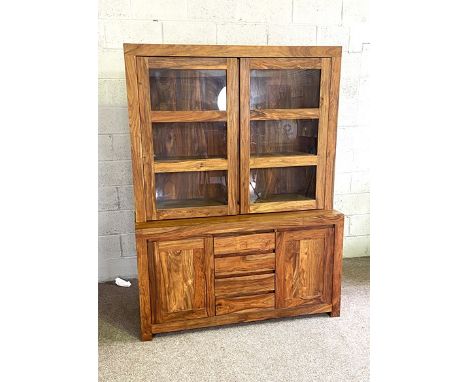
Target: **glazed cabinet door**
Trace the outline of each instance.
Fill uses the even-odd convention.
[[[324,303],[331,304],[333,256],[333,228],[324,228],[322,229],[310,229],[294,231],[287,231],[277,232],[276,273],[276,308],[286,308],[309,304],[319,304]]]
[[[240,60],[240,181],[241,213],[270,212],[315,209],[324,209],[324,198],[327,140],[328,113],[331,69],[331,58],[253,58]]]
[[[152,322],[159,323],[176,320],[192,319],[213,316],[215,308],[214,301],[214,269],[212,249],[212,239],[207,238],[183,239],[182,240],[153,242],[149,244],[151,298],[152,314]]]
[[[137,67],[141,133],[146,212],[147,220],[153,220],[213,216],[232,215],[238,212],[238,60],[229,58],[184,58],[138,57],[136,63]]]

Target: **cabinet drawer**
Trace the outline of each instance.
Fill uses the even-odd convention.
[[[214,255],[234,253],[243,253],[259,251],[273,251],[275,247],[275,233],[262,233],[260,234],[253,234],[236,236],[216,237],[214,239]]]
[[[215,259],[215,276],[226,276],[247,273],[274,271],[275,267],[275,253],[268,253],[266,254],[259,254],[236,256],[223,257]]]
[[[227,314],[235,312],[252,311],[268,309],[274,308],[275,304],[275,293],[268,293],[266,294],[250,296],[232,297],[216,298],[216,315]]]
[[[265,274],[263,275],[257,275],[234,277],[215,280],[215,293],[216,297],[225,296],[236,296],[274,291],[275,287],[275,274]]]

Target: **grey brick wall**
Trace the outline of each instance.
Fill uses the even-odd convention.
[[[369,144],[368,139],[369,123],[367,119],[368,101],[368,79],[367,65],[370,49],[367,24],[368,0],[180,0],[100,0],[99,5],[99,174],[99,280],[107,280],[116,276],[129,277],[136,275],[136,264],[133,219],[133,195],[122,42],[147,43],[249,44],[274,45],[343,45],[341,90],[339,114],[335,198],[335,207],[346,214],[344,257],[369,256]]]

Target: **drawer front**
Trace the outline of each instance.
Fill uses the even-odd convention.
[[[263,275],[258,275],[235,277],[219,279],[215,279],[215,293],[216,297],[227,296],[239,296],[243,295],[274,291],[275,287],[275,274],[265,274]]]
[[[252,296],[230,297],[222,297],[216,299],[216,315],[229,314],[229,313],[251,311],[270,309],[274,308],[275,304],[275,297],[274,293],[269,293],[265,294]]]
[[[254,234],[234,236],[218,237],[214,237],[214,254],[217,255],[223,254],[242,253],[264,251],[274,251],[275,245],[275,233],[262,233],[260,234]]]
[[[268,253],[266,254],[259,254],[238,256],[234,256],[215,258],[215,276],[222,276],[239,275],[245,273],[250,273],[271,271],[275,270],[275,253]]]

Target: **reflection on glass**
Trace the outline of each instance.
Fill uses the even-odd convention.
[[[306,167],[265,168],[259,169],[251,169],[250,176],[250,203],[260,203],[280,201],[286,201],[309,200],[315,199],[316,177],[316,166],[308,166]]]
[[[164,173],[156,174],[156,199],[157,209],[184,208],[223,205],[227,204],[227,171],[206,171],[204,172],[194,172]]]
[[[320,91],[320,70],[314,69],[301,70],[291,69],[284,69],[276,70],[252,70],[250,81],[250,109],[284,109],[307,108],[315,108],[319,107]]]
[[[267,121],[251,121],[251,133],[250,140],[251,144],[250,148],[252,156],[268,155],[269,154],[274,155],[317,154],[318,134],[318,120],[269,120]]]
[[[203,122],[181,123],[153,123],[153,138],[154,160],[212,158],[216,157],[221,158],[226,158],[227,136],[226,122]]]
[[[226,110],[225,102],[218,102],[221,92],[226,86],[226,70],[195,70],[163,69],[150,69],[149,75],[150,87],[151,109],[155,111],[177,111],[200,110]]]

